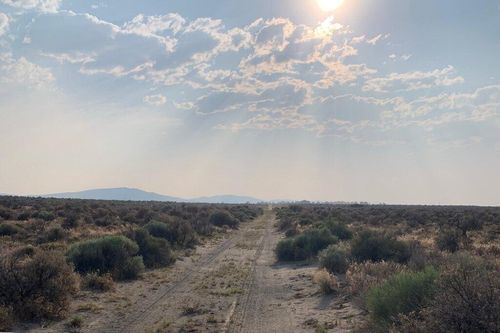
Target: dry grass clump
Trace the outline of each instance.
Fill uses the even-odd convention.
[[[85,275],[82,281],[82,286],[87,289],[91,290],[104,292],[111,291],[115,289],[115,284],[111,275],[112,274],[108,274],[100,275],[96,273],[90,273]]]
[[[319,287],[322,293],[326,294],[330,294],[338,291],[340,287],[337,279],[336,276],[330,273],[325,269],[323,269],[316,272],[313,277],[313,282],[317,284]]]
[[[390,261],[383,261],[379,262],[372,262],[352,263],[349,267],[346,274],[346,278],[351,294],[359,296],[365,294],[369,289],[382,283],[391,276],[397,273],[405,271],[407,269],[404,265],[395,263]]]

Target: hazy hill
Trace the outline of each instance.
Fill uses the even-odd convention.
[[[226,203],[230,204],[249,203],[256,203],[264,201],[262,200],[251,197],[231,195],[220,195],[187,199],[164,195],[152,192],[147,192],[139,189],[127,188],[109,188],[107,189],[94,189],[76,192],[57,193],[45,195],[43,197],[57,198],[80,199],[107,200],[143,201],[164,201],[207,203]]]

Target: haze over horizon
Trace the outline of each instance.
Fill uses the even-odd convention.
[[[0,0],[0,192],[21,195],[56,193],[125,186],[182,198],[229,194],[250,196],[267,200],[355,201],[426,204],[500,205],[500,1],[494,0],[467,1],[463,0],[345,0],[339,8],[319,7],[317,0],[217,1],[198,0],[94,1],[72,0]]]

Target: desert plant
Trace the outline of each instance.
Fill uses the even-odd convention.
[[[63,256],[57,252],[50,252],[38,251],[32,256],[9,255],[1,257],[0,264],[0,305],[4,307],[10,307],[15,315],[21,319],[30,320],[49,318],[60,318],[67,312],[70,296],[77,290],[78,280],[72,269],[66,262]]]
[[[214,225],[219,227],[226,226],[233,228],[237,227],[239,223],[240,222],[229,213],[224,211],[217,211],[213,213],[212,213],[209,218],[209,222]]]
[[[457,253],[447,260],[438,281],[439,292],[430,307],[427,316],[423,317],[430,332],[442,333],[447,332],[469,332],[473,333],[486,332],[491,333],[500,331],[500,283],[498,266],[483,259],[471,256],[465,253]]]
[[[152,236],[165,239],[171,244],[180,247],[193,247],[196,243],[196,234],[194,230],[190,224],[180,221],[174,221],[167,223],[162,222],[158,221],[151,221],[144,227]]]
[[[110,274],[106,274],[100,275],[96,273],[89,273],[84,276],[82,282],[82,286],[87,289],[104,292],[114,290],[114,282]]]
[[[332,236],[328,229],[310,229],[305,232],[295,237],[282,240],[278,243],[275,252],[278,260],[283,261],[305,260],[314,257],[320,251],[332,244],[338,242],[338,237]]]
[[[101,274],[110,273],[116,279],[127,279],[134,274],[130,272],[139,270],[142,262],[142,257],[135,257],[139,251],[139,246],[133,241],[123,236],[107,236],[101,238],[89,240],[77,243],[71,246],[67,253],[68,260],[74,264],[76,270],[80,273],[96,272]]]
[[[462,235],[459,231],[451,229],[446,229],[440,231],[435,240],[435,242],[439,250],[443,251],[447,251],[453,253],[460,249],[460,244]]]
[[[438,274],[436,270],[431,267],[419,272],[402,272],[395,275],[379,286],[374,287],[368,292],[367,299],[367,305],[372,318],[376,323],[384,327],[388,327],[395,323],[400,314],[408,314],[419,309],[427,304],[434,294],[436,289],[435,282]]]
[[[23,231],[22,230],[19,226],[11,224],[3,223],[1,223],[0,226],[0,236],[11,236],[19,233]]]
[[[344,248],[340,246],[336,245],[330,245],[329,247],[321,251],[318,256],[320,265],[323,269],[324,268],[331,273],[344,274],[347,270],[349,266],[349,252]]]
[[[175,259],[168,242],[164,239],[151,236],[146,229],[138,229],[131,233],[129,237],[135,241],[139,247],[138,255],[142,256],[145,266],[149,268],[158,268],[167,266],[175,262]]]
[[[383,261],[379,262],[371,262],[356,263],[351,263],[346,273],[346,279],[350,289],[351,294],[363,296],[367,293],[367,291],[373,287],[381,284],[391,276],[397,273],[405,271],[405,266],[392,262],[387,262]]]
[[[9,331],[13,325],[15,320],[13,313],[11,308],[6,306],[0,305],[0,331]]]
[[[338,291],[339,287],[339,284],[336,277],[335,276],[324,269],[320,270],[319,270],[314,274],[313,278],[313,282],[317,284],[319,287],[321,292],[325,294],[329,294]]]
[[[404,263],[409,259],[411,255],[409,246],[407,242],[397,240],[397,239],[384,233],[368,230],[363,230],[352,240],[351,247],[351,254],[356,261],[375,261],[390,260]]]
[[[353,237],[353,233],[346,224],[339,222],[336,221],[331,219],[326,222],[322,223],[330,230],[331,234],[337,237],[341,240],[348,240],[352,238]]]

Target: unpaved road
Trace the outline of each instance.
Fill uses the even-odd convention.
[[[274,229],[275,217],[271,210],[266,210],[262,216],[251,222],[242,224],[239,230],[235,231],[214,245],[200,248],[195,260],[177,265],[169,272],[172,280],[153,289],[142,292],[141,296],[132,300],[130,305],[97,320],[84,330],[96,332],[128,332],[132,333],[155,332],[293,332],[291,315],[285,307],[287,291],[281,281],[275,279],[272,265],[275,261],[273,250],[280,236]]]
[[[322,297],[310,279],[317,267],[311,266],[275,265],[274,248],[282,235],[275,229],[275,214],[268,208],[261,217],[241,225],[240,229],[231,231],[222,238],[212,240],[197,249],[193,255],[179,260],[170,268],[147,272],[142,279],[128,283],[120,283],[114,292],[99,294],[83,291],[74,303],[70,317],[78,316],[83,318],[83,326],[76,331],[85,332],[123,333],[168,332],[240,332],[244,333],[293,332],[313,332],[317,323],[326,324],[330,332],[346,332],[353,328],[352,321],[359,313],[348,301],[339,297]],[[55,332],[68,331],[63,321],[41,329],[31,330],[38,332]]]

